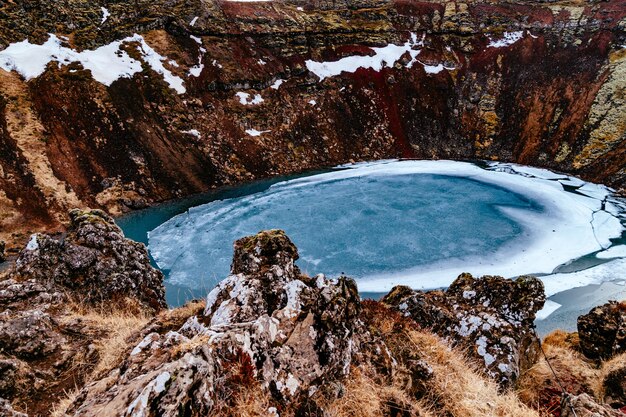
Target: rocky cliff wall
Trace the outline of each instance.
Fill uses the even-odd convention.
[[[48,63],[45,71],[28,81],[17,71],[0,71],[0,240],[23,243],[32,230],[60,228],[69,207],[96,206],[115,214],[220,186],[352,161],[396,157],[506,160],[570,172],[623,190],[626,185],[626,103],[624,93],[626,82],[626,1],[590,2],[444,2],[440,1],[278,2],[251,3],[169,0],[126,2],[120,1],[34,2],[22,0],[0,4],[0,44],[5,47],[28,38],[32,44],[50,41],[49,32],[58,36],[62,46],[75,52],[92,50],[137,33],[143,36],[120,45],[125,54],[141,63],[136,73],[105,85],[77,59]],[[320,63],[360,56],[381,66],[320,78]],[[381,48],[393,43],[397,49],[380,60]],[[0,58],[0,65],[7,69],[20,67]],[[164,59],[157,66],[147,47]]]

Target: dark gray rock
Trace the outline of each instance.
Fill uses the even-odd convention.
[[[577,324],[581,351],[588,357],[592,359],[607,359],[618,353],[626,352],[626,302],[619,303],[615,301],[610,302],[592,309],[588,314],[580,316]]]

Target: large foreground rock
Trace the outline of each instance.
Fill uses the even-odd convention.
[[[152,314],[165,306],[161,273],[150,266],[144,245],[126,239],[110,217],[98,210],[84,211],[75,210],[70,213],[72,221],[65,236],[57,237],[41,234],[33,235],[28,245],[21,252],[14,266],[0,277],[0,415],[23,415],[17,412],[27,411],[30,416],[48,416],[53,404],[66,396],[67,391],[81,385],[99,360],[99,350],[103,349],[102,340],[110,336],[97,320],[111,314],[123,318]]]
[[[356,286],[353,280],[341,277],[335,283],[320,275],[314,278],[303,275],[293,263],[298,257],[296,248],[282,231],[273,230],[239,240],[235,244],[235,253],[230,275],[209,294],[204,314],[191,316],[182,327],[166,332],[158,328],[147,329],[144,337],[129,354],[126,360],[106,378],[86,386],[71,409],[75,415],[86,416],[119,415],[147,416],[210,415],[229,401],[241,386],[252,387],[258,384],[279,411],[284,404],[307,403],[299,400],[307,397],[330,381],[347,373],[355,353],[359,351],[363,328],[359,320],[360,304]]]
[[[619,303],[615,301],[610,302],[592,309],[589,313],[578,318],[578,331],[580,342],[580,347],[583,353],[588,357],[592,359],[607,359],[619,353],[626,352],[626,302]]]
[[[17,281],[25,281],[31,279],[50,288],[65,289],[82,302],[90,304],[121,302],[129,298],[145,306],[156,310],[166,307],[162,273],[150,265],[147,251],[144,245],[125,238],[122,231],[107,214],[100,210],[90,210],[84,211],[76,209],[68,213],[71,221],[66,235],[58,239],[48,235],[38,234],[32,236],[28,244],[18,257],[15,268],[9,276]]]
[[[405,315],[414,319],[420,325],[433,331],[443,337],[449,338],[451,342],[466,347],[471,356],[483,363],[488,374],[498,380],[502,386],[510,386],[524,370],[529,368],[537,360],[538,346],[533,327],[536,312],[542,308],[545,301],[544,287],[541,281],[532,277],[521,277],[513,281],[498,276],[485,276],[476,280],[469,274],[462,274],[444,291],[420,292],[401,286],[395,287],[382,301]]]

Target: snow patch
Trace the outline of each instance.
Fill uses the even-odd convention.
[[[45,70],[49,62],[56,62],[60,65],[66,65],[72,62],[79,62],[85,69],[90,70],[94,79],[107,87],[120,78],[129,78],[142,70],[142,63],[132,58],[120,48],[124,43],[136,42],[140,44],[137,48],[145,62],[155,71],[163,76],[165,81],[181,95],[186,91],[182,80],[163,67],[162,61],[167,59],[158,54],[147,44],[142,36],[136,35],[105,45],[94,50],[86,50],[81,52],[62,46],[61,40],[55,34],[50,34],[48,40],[42,45],[32,44],[27,40],[11,44],[4,50],[0,52],[0,67],[6,71],[15,71],[24,77],[27,81],[40,76]]]
[[[272,131],[270,130],[261,131],[254,129],[248,129],[244,132],[250,136],[256,137],[260,136],[264,133],[267,133]]]
[[[508,46],[513,44],[519,40],[523,38],[524,31],[516,31],[514,32],[504,32],[503,37],[497,40],[494,40],[489,37],[490,41],[487,47],[490,48],[498,48]]]
[[[241,92],[237,92],[235,97],[238,97],[239,101],[242,105],[257,105],[263,102],[264,102],[264,100],[260,94],[255,94],[251,99],[251,95],[249,93]]]
[[[39,246],[37,238],[37,234],[32,234],[34,235],[31,235],[30,239],[25,249],[29,251],[33,251],[38,249],[40,247]]]
[[[190,21],[190,26],[195,26],[195,25],[199,18],[200,17],[196,16]]]
[[[285,82],[281,79],[277,79],[270,87],[271,88],[276,90],[280,89],[278,88]]]
[[[409,53],[412,61],[406,66],[410,68],[421,51],[415,48],[419,46],[423,46],[423,40],[418,42],[415,34],[411,34],[411,38],[403,45],[398,45],[390,44],[384,47],[375,47],[371,48],[374,53],[374,56],[350,56],[331,62],[319,62],[308,59],[305,63],[308,70],[318,76],[321,81],[329,77],[337,76],[343,72],[352,73],[356,72],[359,68],[370,69],[378,71],[386,67],[392,67],[405,53]]]
[[[182,131],[180,132],[184,134],[188,134],[197,137],[199,140],[201,137],[201,135],[199,131],[195,129],[189,129],[191,130]]]
[[[103,15],[101,21],[101,25],[105,23],[110,16],[110,13],[107,8],[103,7],[101,7],[101,10]]]

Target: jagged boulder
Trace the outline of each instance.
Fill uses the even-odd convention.
[[[626,352],[626,302],[619,303],[615,301],[610,302],[592,309],[588,314],[580,316],[577,323],[580,347],[581,351],[588,357],[592,359],[607,359],[618,353]]]
[[[147,251],[144,245],[125,238],[122,231],[107,214],[100,210],[82,210],[74,209],[69,214],[71,222],[66,235],[59,238],[41,234],[34,234],[16,261],[15,267],[9,276],[16,281],[34,280],[48,287],[66,289],[82,302],[89,304],[110,303],[131,299],[147,307],[157,310],[166,307],[162,273],[151,266]]]
[[[394,288],[382,301],[407,316],[412,318],[423,327],[430,329],[441,336],[448,338],[454,343],[466,347],[471,356],[483,363],[488,374],[499,381],[502,386],[511,386],[522,372],[534,364],[538,354],[538,344],[533,327],[536,312],[542,308],[545,301],[543,282],[533,277],[521,277],[515,280],[510,280],[495,276],[486,276],[476,279],[469,274],[462,274],[444,291],[423,292],[400,286]]]
[[[102,380],[90,384],[82,391],[71,410],[75,415],[86,416],[128,414],[143,416],[209,415],[233,398],[238,386],[258,384],[271,399],[273,405],[279,412],[284,405],[296,403],[349,371],[353,356],[359,351],[361,339],[366,333],[359,319],[360,301],[354,281],[344,277],[332,282],[321,275],[311,278],[302,274],[294,263],[298,256],[297,249],[282,231],[272,230],[238,240],[235,244],[235,252],[230,275],[208,294],[205,313],[191,316],[181,328],[171,330],[148,328],[142,340],[132,349],[124,363]]]

